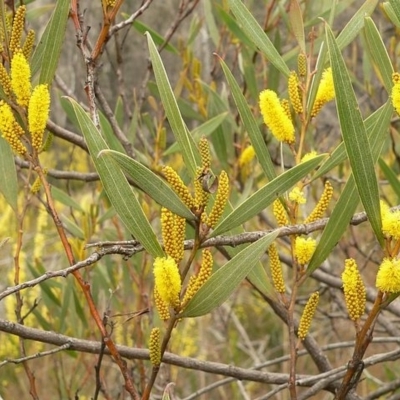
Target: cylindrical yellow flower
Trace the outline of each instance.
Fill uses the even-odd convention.
[[[29,60],[31,56],[35,39],[35,31],[33,30],[29,30],[22,49],[23,54],[27,60]]]
[[[247,165],[253,160],[255,156],[255,152],[254,147],[250,145],[245,149],[242,152],[239,158],[239,167],[241,167],[241,168]]]
[[[293,124],[291,120],[285,112],[276,93],[271,90],[265,90],[260,93],[259,102],[260,109],[265,123],[277,140],[286,142],[290,144],[295,141],[294,131],[295,132]]]
[[[325,182],[324,190],[322,194],[320,199],[312,212],[306,219],[304,223],[311,223],[317,220],[322,218],[328,207],[333,194],[333,188],[329,181]]]
[[[41,189],[42,183],[39,176],[35,178],[35,180],[31,187],[30,191],[32,194],[36,194]]]
[[[335,93],[333,79],[332,70],[330,67],[323,71],[321,82],[319,86],[314,104],[311,112],[311,116],[314,117],[318,114],[323,106],[324,105],[335,98]]]
[[[4,92],[8,97],[10,96],[12,92],[11,81],[8,73],[6,69],[3,65],[4,64],[0,63],[0,84]]]
[[[179,297],[181,289],[181,279],[178,267],[174,259],[168,256],[167,258],[163,257],[157,257],[154,262],[154,267],[153,271],[155,279],[155,285],[159,294],[161,298],[167,305],[175,308],[179,307],[180,301]]]
[[[304,53],[300,53],[298,57],[298,73],[300,77],[302,77],[306,76],[307,70],[307,58],[305,54]]]
[[[202,137],[199,142],[199,147],[202,163],[202,167],[207,170],[210,168],[211,164],[211,157],[209,144],[206,138]]]
[[[285,293],[286,289],[283,275],[282,266],[279,257],[276,244],[272,243],[268,250],[270,265],[271,274],[273,285],[275,289],[278,293]]]
[[[400,115],[400,75],[398,72],[394,72],[392,76],[393,85],[391,93],[391,97],[393,106],[398,114]]]
[[[187,187],[179,176],[174,169],[168,166],[164,166],[162,171],[166,179],[171,186],[174,191],[178,194],[181,199],[189,208],[193,208],[195,206],[195,202]]]
[[[317,152],[315,151],[309,151],[311,152],[307,153],[302,157],[301,162],[302,163],[312,159],[316,157],[317,156]]]
[[[9,144],[13,151],[19,154],[24,155],[27,150],[20,138],[24,133],[23,129],[18,123],[15,118],[13,113],[11,107],[3,101],[0,101],[0,130],[2,133],[2,135]]]
[[[396,259],[392,259],[384,258],[379,268],[376,278],[376,287],[383,292],[390,293],[395,293],[400,292],[400,260]]]
[[[163,321],[167,321],[170,317],[169,307],[168,306],[162,299],[158,291],[156,285],[154,288],[154,299],[156,307],[157,310],[160,317]]]
[[[297,114],[302,114],[303,112],[302,100],[300,95],[299,88],[299,82],[298,77],[295,71],[292,71],[289,76],[288,83],[288,88],[289,98],[291,103],[294,110]]]
[[[48,118],[49,114],[50,100],[50,96],[48,88],[48,85],[40,84],[34,88],[31,97],[29,101],[28,112],[28,118],[29,130],[31,135],[32,145],[36,150],[40,150],[43,142],[43,136]]]
[[[387,204],[382,201],[381,202],[382,228],[382,232],[386,237],[391,238],[398,240],[400,239],[400,210],[391,211]]]
[[[24,27],[25,21],[26,7],[24,6],[20,6],[17,10],[14,17],[11,34],[10,43],[9,47],[11,52],[13,53],[20,47],[20,43],[22,34]]]
[[[30,81],[31,75],[30,67],[28,63],[21,50],[18,50],[14,55],[11,61],[11,86],[17,100],[17,102],[20,106],[27,107],[29,103],[29,101],[31,94],[31,85]]]
[[[316,240],[309,237],[308,239],[298,236],[295,241],[295,246],[294,253],[300,265],[304,265],[308,263],[314,253],[316,246]]]
[[[281,202],[280,199],[276,199],[273,204],[273,213],[278,223],[279,228],[280,227],[288,225],[289,223],[288,217],[286,211]]]
[[[191,276],[181,305],[186,305],[193,297],[197,292],[205,283],[210,277],[212,273],[213,260],[212,255],[210,250],[204,249],[202,253],[202,261],[200,269],[196,276]]]
[[[291,110],[289,100],[285,99],[281,99],[280,101],[281,107],[282,105],[283,110],[289,119],[292,120]]]
[[[305,339],[309,331],[311,324],[313,318],[319,301],[319,292],[314,292],[310,297],[306,304],[301,317],[299,324],[298,332],[298,336],[301,340]]]
[[[217,193],[216,198],[206,223],[209,227],[214,228],[217,223],[222,215],[228,200],[229,194],[229,178],[226,172],[222,171],[219,177]]]
[[[167,255],[171,257],[178,263],[182,260],[184,252],[185,224],[185,219],[173,213],[169,210],[163,207],[162,206],[161,213],[161,227],[164,249]]]
[[[196,208],[198,209],[203,208],[207,205],[210,194],[203,188],[203,179],[207,179],[204,174],[206,173],[206,169],[203,167],[197,167],[196,170],[196,178],[194,182],[195,190],[195,200]]]
[[[354,259],[345,259],[345,268],[342,274],[342,278],[345,300],[346,305],[350,318],[354,321],[358,320],[363,314],[365,310],[366,300],[366,290],[360,274],[356,263]]]
[[[154,366],[159,366],[161,362],[161,355],[160,338],[161,334],[159,328],[153,328],[151,331],[150,335],[149,346],[149,352],[151,364]]]

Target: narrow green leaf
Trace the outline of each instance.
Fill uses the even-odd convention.
[[[384,130],[385,132],[388,127],[393,113],[393,108],[390,99],[382,106],[372,114],[364,121],[365,127],[370,143],[376,135],[378,135],[380,131]],[[324,175],[330,171],[338,165],[347,159],[347,155],[344,143],[342,141],[331,154],[331,155],[327,160],[323,162],[321,166],[313,177],[314,180]]]
[[[393,24],[398,28],[400,28],[400,9],[397,15],[396,13],[391,3],[392,3],[392,2],[383,2],[383,4],[382,5],[384,10]],[[394,4],[396,1],[393,1]]]
[[[398,0],[389,0],[389,2],[395,14],[397,19],[400,20],[400,4]]]
[[[350,174],[348,181],[343,189],[320,239],[316,249],[310,262],[307,269],[307,274],[310,274],[321,265],[324,260],[331,254],[332,250],[340,239],[347,228],[349,223],[355,212],[359,202],[359,197],[357,191],[353,174]],[[385,139],[387,137],[390,120],[393,110],[390,99],[386,104],[381,113],[387,115],[386,120],[382,125],[377,124],[373,131],[370,132],[369,137],[374,161],[378,160],[380,154],[384,145]]]
[[[161,99],[169,122],[176,139],[180,146],[185,164],[192,177],[196,177],[196,169],[197,165],[200,165],[200,156],[198,150],[185,125],[178,107],[177,102],[167,77],[167,75],[159,54],[153,41],[151,35],[147,33],[148,45],[152,64]]]
[[[390,58],[388,54],[384,43],[383,43],[381,35],[372,19],[368,17],[365,20],[365,26],[364,28],[366,41],[369,52],[373,62],[375,64],[384,84],[389,94],[393,85],[392,82],[393,67]]]
[[[339,35],[336,40],[339,48],[342,49],[352,42],[359,33],[364,26],[365,18],[366,16],[370,16],[375,9],[379,2],[379,0],[366,0],[364,3],[357,11],[343,29]]]
[[[290,4],[289,15],[290,22],[293,33],[297,40],[302,53],[306,53],[305,38],[303,19],[301,7],[300,6],[298,0],[290,0]]]
[[[17,209],[18,185],[17,175],[14,160],[14,156],[9,144],[0,136],[0,192],[4,197],[6,201],[12,208],[16,213]]]
[[[330,56],[335,90],[338,115],[346,151],[348,155],[361,201],[367,214],[372,227],[379,242],[383,244],[383,237],[381,229],[381,218],[379,200],[379,192],[370,145],[368,139],[364,124],[357,102],[356,98],[346,66],[337,43],[330,28],[326,24],[327,43]]]
[[[170,187],[166,182],[146,167],[128,156],[119,152],[108,150],[104,150],[99,155],[99,157],[103,156],[110,157],[125,173],[129,175],[137,186],[162,206],[170,210],[174,213],[183,217],[189,220],[194,220],[195,217],[174,191]]]
[[[220,58],[220,63],[232,92],[232,94],[245,128],[249,136],[257,156],[257,158],[265,174],[269,180],[273,180],[276,176],[275,170],[267,147],[257,123],[253,114],[250,110],[247,102],[240,88],[231,72],[224,61]]]
[[[163,256],[163,251],[150,224],[145,215],[136,196],[121,170],[115,167],[114,161],[101,157],[99,159],[98,154],[103,150],[108,150],[106,143],[100,133],[94,125],[90,118],[76,101],[67,97],[72,106],[81,131],[86,141],[93,162],[99,174],[105,190],[110,201],[119,215],[122,221],[133,236],[138,240],[151,255],[156,256]]]
[[[204,0],[203,3],[204,13],[204,17],[206,21],[207,26],[209,35],[212,40],[215,47],[218,47],[220,43],[220,37],[219,30],[215,21],[214,16],[215,13],[213,11],[212,5],[210,0]]]
[[[242,0],[228,0],[229,7],[235,17],[241,25],[243,30],[246,34],[274,66],[287,77],[289,76],[290,70],[278,52],[269,38],[253,16],[243,3]]]
[[[51,186],[51,192],[54,199],[64,205],[80,212],[84,212],[84,211],[79,203],[78,203],[70,196],[64,191],[60,189],[55,186]]]
[[[228,298],[256,265],[269,246],[278,235],[278,231],[274,231],[248,246],[229,261],[224,266],[217,270],[192,298],[181,315],[183,317],[197,317],[207,314],[227,300]]]
[[[378,162],[381,169],[393,190],[396,194],[399,199],[400,199],[400,183],[396,174],[393,170],[392,167],[391,169],[381,157]]]
[[[58,1],[55,8],[38,45],[32,57],[31,68],[33,76],[40,68],[40,74],[39,83],[44,84],[51,84],[55,74],[57,67],[65,34],[70,8],[70,3],[67,1]]]
[[[321,155],[298,165],[290,169],[277,177],[264,186],[242,203],[217,225],[211,236],[217,236],[234,228],[258,214],[267,207],[278,197],[298,182],[311,171],[318,166],[325,155]]]

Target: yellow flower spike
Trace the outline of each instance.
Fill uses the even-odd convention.
[[[307,153],[302,157],[301,162],[302,163],[303,163],[316,157],[317,156],[317,152],[316,151],[312,151],[308,153]]]
[[[219,177],[216,198],[206,223],[209,227],[214,228],[217,223],[222,215],[228,200],[229,194],[229,178],[226,172],[222,171]]]
[[[31,85],[30,81],[31,75],[30,67],[28,63],[21,50],[18,50],[14,55],[11,61],[11,86],[13,91],[16,96],[17,102],[20,106],[24,107],[28,106],[31,93]]]
[[[323,72],[319,87],[317,93],[316,97],[311,113],[311,117],[315,117],[320,111],[323,106],[324,105],[335,98],[335,93],[333,81],[332,69],[329,67]]]
[[[380,204],[381,204],[382,226],[382,231],[384,235],[388,238],[393,238],[399,241],[400,237],[400,210],[391,211],[389,207],[385,202],[381,201]]]
[[[9,49],[10,49],[11,53],[14,53],[20,46],[21,38],[24,27],[25,21],[26,7],[24,6],[20,6],[17,10],[14,17],[11,34]]]
[[[288,88],[289,98],[291,103],[294,110],[297,114],[302,114],[303,112],[302,100],[301,100],[299,88],[299,82],[298,77],[295,71],[292,71],[289,76],[288,83]]]
[[[295,186],[289,194],[289,199],[293,202],[297,203],[298,204],[305,204],[306,202],[303,191],[301,191],[299,187]]]
[[[253,146],[251,144],[250,146],[243,150],[239,158],[239,167],[244,168],[242,167],[246,166],[251,163],[255,156],[255,151]]]
[[[360,274],[356,263],[354,259],[345,259],[345,266],[344,270],[342,274],[342,278],[345,300],[346,305],[349,315],[350,319],[354,321],[358,320],[363,314],[365,310],[366,300],[366,290]]]
[[[41,188],[42,184],[42,183],[39,177],[36,177],[36,178],[30,189],[30,192],[33,194],[35,194],[39,192]]]
[[[210,168],[211,164],[211,156],[209,144],[206,138],[202,137],[199,142],[199,149],[201,157],[202,163],[202,167],[207,170]]]
[[[159,328],[153,328],[151,331],[150,335],[149,346],[149,352],[151,364],[154,366],[159,366],[161,362],[161,355],[160,338],[161,334]]]
[[[8,97],[12,94],[11,80],[8,73],[6,69],[3,65],[4,64],[0,63],[0,84],[3,90],[7,97]]]
[[[29,130],[31,134],[32,145],[36,150],[40,150],[43,142],[43,135],[46,127],[46,123],[49,115],[50,97],[48,85],[40,84],[34,88],[29,102],[28,109],[28,118]]]
[[[304,53],[300,53],[298,57],[298,73],[300,77],[302,77],[306,76],[307,72],[307,58],[305,54]]]
[[[400,292],[400,260],[396,259],[392,259],[384,258],[379,268],[376,278],[376,287],[383,292],[390,293],[395,293]]]
[[[294,253],[300,265],[304,265],[308,263],[310,260],[315,250],[316,246],[316,240],[311,238],[305,238],[298,236],[295,241],[295,246]]]
[[[306,219],[303,223],[311,223],[317,220],[322,218],[328,207],[333,194],[333,188],[329,181],[325,182],[324,190],[322,194],[320,199],[312,212]]]
[[[162,299],[158,291],[156,286],[155,285],[154,292],[154,299],[156,307],[157,310],[160,317],[163,321],[167,321],[170,317],[169,307],[168,306]]]
[[[194,182],[195,190],[195,200],[196,208],[199,209],[206,206],[208,202],[209,197],[209,193],[203,189],[203,181],[204,176],[205,172],[206,172],[204,167],[197,167],[196,170],[196,178]]]
[[[276,244],[274,243],[269,246],[268,252],[270,261],[270,267],[272,280],[275,290],[279,293],[285,293],[286,289],[283,275],[282,266],[279,257]]]
[[[319,300],[319,292],[314,292],[310,297],[307,302],[300,319],[298,331],[298,335],[299,339],[304,340],[309,332],[312,320],[314,316]]]
[[[29,30],[23,46],[22,49],[23,54],[26,59],[29,60],[31,56],[35,40],[35,31],[33,30]]]
[[[276,199],[273,204],[273,213],[278,223],[279,228],[280,227],[285,226],[289,224],[289,222],[286,211],[281,202],[279,199]]]
[[[265,123],[277,140],[289,143],[289,144],[294,143],[295,139],[294,132],[295,132],[293,124],[291,120],[284,110],[276,93],[271,90],[265,90],[260,93],[259,102],[260,109]]]
[[[195,207],[195,202],[187,187],[174,169],[168,166],[164,166],[162,171],[166,179],[172,188],[179,196],[184,203],[191,209]]]
[[[400,115],[400,75],[398,72],[394,72],[392,76],[393,85],[391,93],[391,97],[393,106],[398,114]]]
[[[14,115],[10,106],[3,101],[0,101],[0,130],[4,138],[9,144],[13,151],[21,155],[25,154],[27,150],[20,138],[24,133],[23,129],[21,127],[15,119]]]
[[[197,292],[207,281],[210,277],[212,273],[213,260],[212,255],[210,250],[204,249],[202,253],[202,263],[199,272],[197,276],[191,276],[182,302],[183,306],[187,304],[193,297]]]
[[[161,212],[161,227],[163,243],[166,254],[174,259],[177,264],[183,259],[184,251],[184,244],[185,234],[186,220],[180,216],[176,215],[166,208],[162,207]]]
[[[168,256],[169,257],[157,257],[154,262],[154,267],[153,271],[155,279],[155,285],[159,294],[161,298],[167,306],[170,306],[175,308],[179,307],[180,301],[179,297],[181,289],[181,279],[178,267],[176,262],[172,257]]]

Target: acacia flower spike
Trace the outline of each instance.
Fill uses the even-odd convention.
[[[319,85],[316,97],[311,113],[311,117],[315,117],[320,111],[323,106],[328,102],[335,98],[335,92],[334,88],[332,70],[330,66],[329,68],[325,69],[322,75],[322,78]]]
[[[31,85],[30,81],[31,77],[31,72],[30,67],[28,63],[21,50],[18,50],[14,55],[11,61],[11,86],[14,93],[16,97],[18,104],[23,107],[28,107],[29,101],[31,94]]]
[[[358,320],[363,314],[365,310],[366,302],[366,290],[360,274],[356,263],[354,259],[345,259],[345,266],[344,270],[342,274],[342,278],[345,300],[346,305],[349,315],[350,319],[354,321]]]
[[[156,286],[154,288],[154,300],[156,308],[160,317],[163,321],[167,321],[170,317],[169,307],[168,306],[162,299]]]
[[[308,263],[314,253],[316,246],[316,240],[310,237],[306,239],[306,238],[299,236],[297,236],[295,242],[295,246],[294,253],[300,265],[304,265]]]
[[[4,138],[9,144],[13,151],[21,155],[25,154],[27,150],[25,146],[22,142],[20,138],[24,133],[23,129],[18,123],[15,118],[13,113],[11,107],[3,101],[0,101],[0,130]]]
[[[304,222],[306,224],[311,223],[317,220],[322,218],[328,207],[333,194],[333,188],[329,181],[325,182],[324,190],[322,194],[320,199],[312,212],[307,218]]]
[[[391,93],[391,97],[393,106],[398,114],[400,115],[400,73],[396,72],[392,74],[392,79],[393,85]]]
[[[162,171],[166,179],[171,186],[173,190],[177,193],[183,202],[191,209],[195,207],[195,202],[187,187],[182,180],[175,170],[169,166],[164,166]]]
[[[286,289],[283,275],[282,266],[279,257],[276,244],[272,243],[268,250],[269,260],[272,280],[275,290],[279,293],[285,293]]]
[[[311,324],[313,318],[319,301],[319,292],[314,292],[310,297],[307,302],[300,319],[298,331],[298,336],[301,340],[305,339],[309,331]]]
[[[227,173],[224,171],[222,171],[219,177],[217,193],[216,198],[206,223],[209,227],[214,228],[218,222],[222,215],[228,200],[229,196],[229,179]]]
[[[160,329],[158,327],[151,329],[149,344],[149,352],[151,364],[154,366],[159,366],[161,362],[161,353],[160,338],[161,334],[160,333]]]
[[[15,14],[12,27],[11,34],[9,49],[10,49],[11,53],[14,53],[20,46],[21,39],[23,30],[24,29],[25,21],[26,8],[24,5],[19,7],[18,8]]]
[[[300,94],[298,77],[295,71],[292,71],[289,76],[288,83],[288,88],[289,98],[291,103],[294,110],[297,114],[302,114],[303,112],[302,100]]]
[[[289,225],[289,222],[287,214],[285,209],[282,204],[280,199],[279,198],[274,201],[273,206],[273,213],[278,223],[278,226],[281,227],[288,225]]]
[[[394,259],[384,258],[379,268],[376,278],[376,287],[383,292],[388,293],[395,293],[400,292],[400,260]]]
[[[294,132],[294,125],[282,106],[277,95],[274,91],[268,89],[261,92],[259,96],[259,106],[265,123],[278,141],[290,143],[288,144],[294,143],[295,139]]]

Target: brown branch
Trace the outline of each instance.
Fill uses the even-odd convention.
[[[66,129],[61,127],[49,119],[46,125],[46,128],[57,137],[61,138],[81,148],[87,152],[88,152],[88,150],[87,146],[83,137],[77,134]]]
[[[170,353],[166,352],[162,358],[164,363],[181,367],[234,378],[236,379],[271,384],[287,384],[289,374],[283,373],[274,373],[238,367],[215,362],[204,361],[187,357],[183,357]],[[39,329],[26,327],[20,324],[0,319],[0,331],[12,334],[30,340],[61,346],[69,344],[69,350],[78,351],[93,354],[99,354],[101,350],[101,342],[79,339],[49,331],[44,331]],[[327,372],[313,376],[309,375],[298,375],[297,386],[309,387],[323,379],[337,373],[344,374],[346,366],[343,366]],[[141,349],[118,345],[117,348],[120,355],[129,360],[149,360],[149,351],[146,349]],[[397,361],[400,357],[400,349],[386,353],[376,354],[364,360],[366,367],[389,361]],[[393,340],[399,344],[400,338],[380,338],[379,342],[382,340]],[[110,351],[106,347],[105,354],[110,355]],[[335,344],[336,347],[342,344]],[[346,347],[348,342],[345,342]]]

